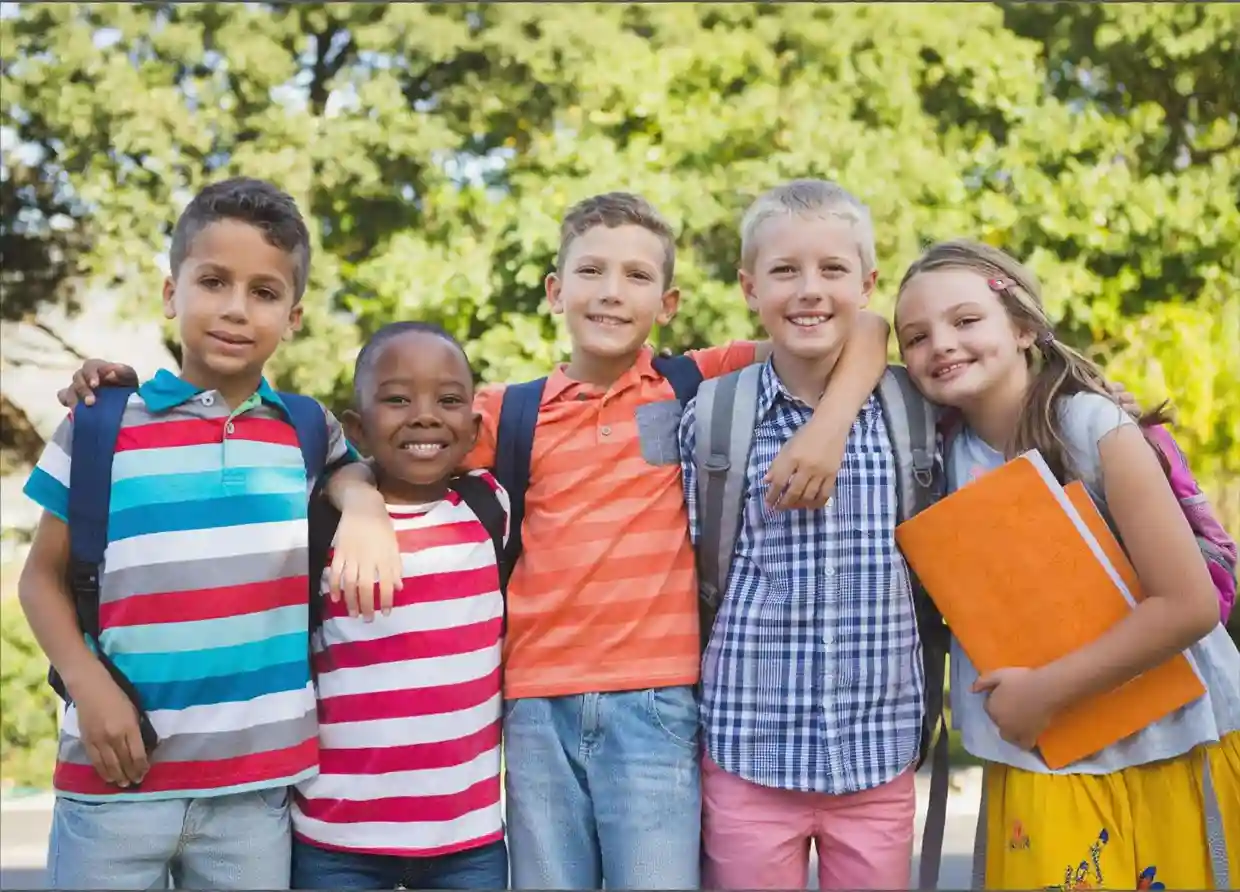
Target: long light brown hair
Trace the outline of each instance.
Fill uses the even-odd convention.
[[[1035,337],[1034,345],[1026,352],[1026,359],[1032,375],[1013,438],[1006,451],[1009,458],[1031,449],[1037,449],[1060,480],[1065,481],[1076,476],[1068,447],[1064,439],[1057,404],[1060,398],[1083,392],[1092,392],[1111,398],[1101,369],[1093,362],[1057,338],[1043,305],[1039,282],[1025,266],[999,249],[972,240],[958,239],[936,244],[911,265],[900,282],[897,305],[908,283],[920,274],[947,269],[961,269],[974,272],[988,280],[1012,322],[1019,330]],[[1165,423],[1169,419],[1166,402],[1141,416],[1140,423],[1144,425]]]

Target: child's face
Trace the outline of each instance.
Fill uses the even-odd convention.
[[[1033,344],[1033,335],[1019,330],[983,275],[966,269],[945,269],[919,274],[906,284],[896,306],[896,330],[902,357],[918,387],[927,398],[942,405],[963,408],[1027,368],[1026,352]]]
[[[549,275],[546,283],[548,299],[553,311],[565,316],[574,349],[597,358],[616,359],[634,354],[645,344],[655,324],[668,324],[677,309],[680,294],[674,289],[666,289],[663,281],[664,247],[658,235],[641,226],[627,225],[610,228],[599,224],[577,237],[571,243],[561,273]]]
[[[186,366],[226,380],[258,374],[286,335],[300,328],[303,307],[295,299],[295,261],[293,255],[267,242],[261,230],[245,222],[226,219],[212,223],[195,236],[177,274],[165,281],[163,298],[165,317],[178,319]]]
[[[754,310],[778,351],[806,360],[822,359],[843,346],[859,311],[867,305],[876,279],[876,271],[864,272],[858,242],[850,222],[834,217],[804,217],[792,215],[769,219],[758,228],[758,248],[751,271],[741,270],[740,283],[750,308]]]
[[[475,444],[480,420],[473,410],[473,382],[469,365],[456,345],[433,333],[413,331],[403,333],[382,344],[364,372],[365,380],[360,383],[360,412],[349,412],[343,417],[350,437],[373,457],[378,468],[380,487],[390,499],[418,502],[440,497],[446,483]]]

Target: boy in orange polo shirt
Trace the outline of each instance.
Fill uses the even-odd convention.
[[[700,649],[696,580],[680,476],[677,433],[682,406],[647,342],[655,323],[666,325],[678,309],[679,293],[672,285],[675,243],[669,225],[639,196],[617,192],[588,199],[573,207],[564,220],[556,271],[545,280],[552,312],[565,316],[572,343],[572,358],[535,387],[536,420],[520,536],[524,547],[509,579],[505,657],[505,756],[512,885],[518,889],[693,889],[699,886],[700,810],[697,685]],[[851,424],[885,369],[887,324],[875,315],[861,322],[805,436],[787,447],[784,467],[810,502],[825,501]],[[513,446],[503,440],[504,386],[481,390],[475,405],[483,416],[482,432],[469,463],[503,472]],[[736,343],[690,353],[698,378],[722,376],[768,356],[769,344]]]

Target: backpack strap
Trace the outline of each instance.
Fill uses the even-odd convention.
[[[696,396],[704,378],[696,361],[690,356],[684,354],[672,356],[656,356],[652,361],[652,367],[670,383],[677,399],[683,408]]]
[[[940,870],[949,788],[949,737],[944,706],[946,659],[951,637],[937,608],[910,567],[909,571],[923,660],[925,718],[918,764],[931,760],[931,784],[919,866],[919,889],[936,889]],[[939,441],[938,412],[916,389],[905,367],[892,365],[884,374],[877,391],[895,461],[897,480],[898,522],[905,522],[944,496],[943,464],[938,460]]]
[[[295,430],[305,466],[308,481],[315,482],[323,473],[327,464],[328,449],[326,412],[322,405],[315,399],[299,394],[280,392],[279,396],[285,406],[288,420]]]
[[[730,375],[702,382],[697,396],[695,423],[698,509],[701,520],[701,534],[697,550],[698,559],[701,630],[701,647],[705,650],[724,594],[741,524],[746,488],[746,474],[754,430],[762,365],[754,364]]]
[[[100,575],[107,544],[113,460],[125,410],[135,387],[109,387],[98,388],[93,405],[79,403],[74,411],[67,518],[69,531],[70,551],[67,579],[79,625],[99,660],[136,709],[143,741],[148,754],[157,746],[158,738],[136,688],[105,653],[100,641]],[[49,672],[49,683],[66,702],[70,700],[67,690],[53,667]]]
[[[526,493],[529,485],[532,451],[540,404],[547,377],[509,386],[504,391],[496,433],[495,477],[509,496],[510,507],[508,540],[503,552],[505,558],[500,567],[501,586],[505,587],[522,549],[522,526],[524,517]]]
[[[491,537],[497,560],[497,567],[503,564],[505,557],[505,530],[507,518],[503,506],[494,490],[485,480],[473,475],[461,475],[451,481],[450,486],[477,517]],[[503,591],[505,580],[501,579],[501,592]]]

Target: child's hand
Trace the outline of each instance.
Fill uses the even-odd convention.
[[[70,386],[58,391],[58,401],[67,408],[72,408],[80,401],[88,405],[94,404],[94,391],[102,384],[106,386],[138,386],[139,382],[136,371],[130,366],[99,359],[87,359],[79,370],[74,373]]]
[[[1054,708],[1048,687],[1035,670],[1026,668],[1006,668],[988,674],[975,681],[972,690],[977,693],[989,692],[985,706],[987,713],[995,723],[1003,739],[1026,750],[1031,750],[1053,716]]]
[[[330,575],[330,593],[333,600],[339,602],[343,596],[351,617],[361,615],[368,621],[373,620],[375,609],[375,588],[379,589],[379,607],[384,615],[388,615],[393,607],[393,591],[402,587],[403,568],[395,531],[381,495],[375,489],[363,488],[351,491],[347,504],[342,507]]]
[[[1118,405],[1128,414],[1135,419],[1140,419],[1142,412],[1134,396],[1121,384],[1108,382],[1105,387]]]
[[[766,498],[768,507],[774,510],[818,509],[825,506],[834,489],[852,422],[840,431],[830,418],[816,415],[779,450],[764,480],[770,486]]]
[[[92,671],[86,679],[70,691],[77,711],[80,738],[95,770],[103,780],[124,788],[142,781],[150,767],[139,726],[137,712],[133,704],[100,663],[96,671]]]

